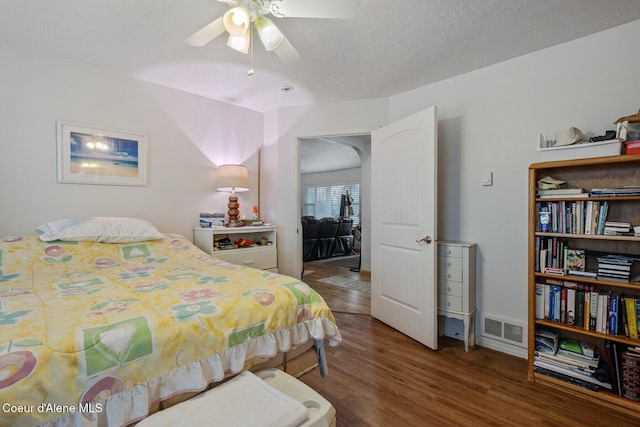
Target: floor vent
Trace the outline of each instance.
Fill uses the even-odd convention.
[[[482,334],[487,337],[523,347],[527,347],[527,329],[524,323],[510,319],[505,319],[492,315],[485,315],[482,319]]]

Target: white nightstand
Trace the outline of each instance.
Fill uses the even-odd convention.
[[[454,318],[464,321],[464,335],[465,351],[475,345],[475,330],[474,319],[476,308],[475,275],[476,265],[476,244],[465,242],[452,242],[440,241],[438,245],[438,296],[439,334],[443,335],[444,325],[444,317]]]
[[[194,241],[195,245],[205,252],[223,260],[232,263],[269,271],[277,273],[277,257],[276,234],[276,227],[264,225],[262,226],[224,227],[203,228],[199,227],[194,228]],[[216,242],[228,238],[233,244],[240,239],[255,242],[251,247],[244,247],[224,249],[220,249]],[[264,245],[256,244],[264,237],[268,244]]]

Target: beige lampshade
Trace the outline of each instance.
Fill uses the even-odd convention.
[[[267,51],[270,51],[276,48],[281,44],[284,39],[284,35],[282,33],[278,28],[270,19],[263,17],[259,17],[255,20],[254,25],[264,46]]]
[[[250,18],[249,13],[247,9],[243,7],[235,7],[227,11],[223,16],[223,24],[225,28],[230,35],[236,36],[240,36],[246,33],[250,25]]]
[[[249,181],[248,170],[246,166],[230,164],[228,165],[222,165],[218,167],[217,172],[216,188],[218,191],[235,192],[242,192],[249,191]]]
[[[243,35],[239,36],[229,35],[227,45],[228,46],[237,51],[247,54],[249,50],[250,44],[250,32],[246,31]]]

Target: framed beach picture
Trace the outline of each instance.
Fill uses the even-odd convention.
[[[63,121],[57,121],[57,132],[58,157],[57,161],[58,183],[65,183],[113,185],[147,186],[147,155],[148,147],[146,135],[141,133],[110,129],[98,126],[75,123]]]

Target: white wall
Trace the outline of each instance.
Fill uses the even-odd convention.
[[[387,100],[365,100],[358,102],[285,109],[267,114],[269,124],[266,142],[272,144],[269,155],[273,163],[272,173],[278,174],[277,191],[271,195],[281,234],[279,259],[281,270],[291,274],[297,270],[298,257],[293,251],[296,238],[296,206],[297,170],[283,165],[296,165],[296,137],[334,134],[347,130],[369,131],[433,105],[438,105],[439,161],[439,240],[464,240],[479,243],[477,265],[478,311],[475,333],[482,345],[522,356],[526,349],[480,337],[480,318],[485,314],[527,325],[527,170],[529,165],[540,160],[535,145],[539,132],[551,135],[575,126],[589,134],[603,134],[618,117],[635,113],[640,105],[640,89],[636,83],[640,57],[634,53],[636,36],[640,31],[640,20],[629,24],[391,97]],[[494,185],[487,187],[480,185],[483,171],[493,171]],[[448,335],[460,334],[461,324],[445,325]]]
[[[201,211],[226,211],[228,194],[215,192],[215,167],[222,163],[245,163],[250,169],[252,188],[257,188],[257,158],[263,135],[263,117],[260,113],[117,75],[105,70],[7,44],[0,43],[0,218],[0,235],[32,233],[37,226],[46,221],[73,216],[96,215],[133,216],[148,219],[164,232],[177,232],[191,239]],[[62,184],[56,183],[56,120],[65,120],[147,133],[149,145],[149,185],[144,187]],[[257,203],[257,191],[240,194],[241,211],[250,214],[252,206]]]
[[[619,117],[635,113],[640,106],[640,87],[637,82],[640,59],[635,41],[640,33],[640,20],[620,27],[492,66],[390,98],[390,120],[396,120],[432,105],[438,105],[439,157],[439,240],[464,240],[478,243],[478,312],[526,323],[527,308],[527,169],[530,164],[541,160],[536,150],[536,143],[539,132],[551,135],[574,126],[589,134],[602,135],[606,129],[615,129],[613,122]],[[481,186],[482,171],[493,171],[494,186]],[[483,339],[484,346],[500,346]],[[518,353],[519,349],[506,349]]]
[[[299,197],[299,162],[298,139],[303,138],[333,135],[359,135],[368,133],[387,123],[388,107],[386,98],[302,107],[289,107],[265,113],[265,138],[263,154],[263,175],[270,176],[263,178],[263,183],[269,180],[269,185],[263,187],[263,204],[269,212],[277,212],[278,238],[279,245],[278,260],[279,271],[299,278],[302,266]],[[362,227],[370,227],[370,219],[362,215]],[[362,266],[363,270],[370,270],[370,260],[367,266],[363,255]],[[363,177],[370,176],[370,172],[363,165]],[[367,252],[366,243],[363,239],[363,254]]]

